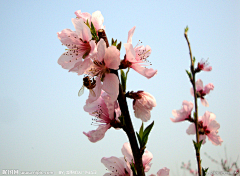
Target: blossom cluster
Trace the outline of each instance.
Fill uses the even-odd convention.
[[[199,117],[198,119],[198,123],[199,139],[204,145],[206,142],[206,135],[210,141],[215,145],[220,145],[223,141],[218,134],[218,129],[220,128],[220,124],[215,120],[216,116],[212,112],[206,111],[204,115]],[[179,122],[187,120],[188,121],[192,122],[192,123],[188,128],[186,131],[187,134],[196,134],[196,127],[194,122],[194,118],[191,117],[191,113],[193,109],[193,103],[188,101],[184,100],[182,104],[182,109],[178,110],[173,110],[172,113],[175,118],[170,118],[172,122]],[[197,98],[200,98],[201,100],[202,105],[208,107],[209,105],[206,99],[205,98],[206,95],[210,93],[210,91],[214,89],[214,85],[211,83],[208,84],[204,86],[203,87],[203,83],[201,79],[198,79],[195,84]],[[212,67],[207,63],[202,60],[198,64],[197,69],[196,67],[195,72],[206,71],[211,71]],[[191,95],[194,96],[194,90],[192,87],[190,90]]]
[[[109,44],[105,31],[104,18],[99,10],[91,14],[79,10],[75,12],[76,18],[72,18],[72,22],[75,30],[65,29],[57,33],[58,37],[62,44],[67,47],[66,51],[62,54],[58,60],[58,64],[70,72],[73,72],[83,76],[83,84],[78,93],[79,97],[83,94],[85,89],[89,89],[89,95],[83,108],[90,116],[94,116],[93,123],[98,129],[83,133],[91,142],[95,143],[104,138],[106,131],[112,127],[116,129],[122,128],[125,132],[126,126],[124,119],[124,113],[125,109],[121,109],[121,102],[118,97],[123,94],[125,97],[133,99],[133,108],[135,116],[145,122],[151,119],[151,111],[156,105],[156,100],[152,95],[142,90],[126,92],[126,82],[129,69],[135,70],[136,72],[149,79],[156,75],[158,71],[151,68],[146,67],[150,65],[148,59],[152,51],[151,47],[147,45],[145,46],[137,44],[134,48],[132,43],[132,39],[136,26],[129,30],[127,41],[123,44],[126,52],[122,60],[120,57],[121,42],[118,43],[112,39],[111,46]],[[111,172],[104,175],[111,175],[113,174],[121,176],[126,175],[133,175],[131,166],[136,168],[131,147],[129,143],[125,143],[122,149],[124,157],[120,158],[114,157],[106,158],[102,158],[102,162]],[[151,166],[152,155],[145,147],[150,130],[146,130],[144,134],[140,134],[142,147],[141,152],[142,161],[145,173],[149,170]],[[169,175],[169,169],[158,171],[157,175],[162,176]],[[119,81],[118,70],[121,70],[121,82]],[[126,73],[122,69],[128,69]]]
[[[120,69],[131,68],[142,75],[149,79],[150,78],[157,74],[157,70],[150,68],[145,68],[148,64],[147,59],[150,55],[152,50],[150,46],[139,46],[133,47],[132,42],[132,38],[135,30],[134,26],[128,33],[128,37],[127,41],[124,45],[126,52],[124,59],[120,60],[120,47],[113,44],[109,46],[106,36],[105,30],[105,26],[103,25],[104,19],[100,11],[96,11],[92,15],[88,13],[83,13],[79,10],[75,12],[76,18],[71,19],[75,29],[75,31],[65,29],[57,33],[60,41],[67,47],[66,52],[63,53],[58,60],[58,63],[65,69],[69,70],[69,72],[75,72],[79,75],[84,75],[83,80],[83,85],[79,92],[79,95],[83,94],[84,88],[89,89],[89,95],[83,110],[96,117],[95,122],[99,127],[95,130],[84,133],[92,143],[101,140],[104,136],[106,131],[111,127],[120,126],[120,120],[118,119],[121,114],[117,99],[119,92],[119,79],[116,71]],[[145,122],[150,119],[150,112],[156,105],[156,101],[154,97],[146,92],[143,91],[135,93],[139,95],[134,97],[128,97],[134,99],[133,106],[135,116]]]

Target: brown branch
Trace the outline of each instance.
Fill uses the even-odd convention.
[[[124,94],[122,90],[122,88],[120,84],[119,85],[119,91],[118,100],[122,114],[123,114],[125,123],[125,127],[123,129],[126,133],[129,139],[129,140],[132,150],[134,158],[136,170],[137,170],[137,175],[140,176],[145,176],[145,175],[142,162],[142,156],[140,153],[140,152],[136,138],[132,123],[129,113],[127,104],[125,95]]]
[[[190,67],[192,74],[192,78],[191,82],[193,86],[194,94],[195,111],[195,115],[194,120],[196,131],[196,139],[197,143],[199,143],[199,139],[198,122],[198,112],[197,97],[195,81],[195,75],[194,66],[194,62],[193,60],[191,48],[189,40],[188,41],[187,31],[185,31],[184,35],[187,41],[189,49],[190,59],[191,62]],[[196,155],[198,166],[198,172],[199,176],[201,176],[202,171],[201,164],[200,154],[200,150],[196,150]]]
[[[104,29],[99,29],[98,32],[98,36],[100,40],[101,38],[104,39],[105,42],[107,47],[109,47],[109,45],[107,37]]]

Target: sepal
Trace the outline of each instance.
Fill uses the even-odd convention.
[[[117,48],[120,52],[121,49],[121,43],[122,45],[121,41],[119,44],[118,42]]]
[[[117,44],[117,38],[115,41],[112,37],[111,45],[114,46],[116,46],[119,51],[120,51],[121,47],[121,42]]]

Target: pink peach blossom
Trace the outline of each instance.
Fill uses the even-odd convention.
[[[106,48],[106,44],[104,40],[102,39],[98,42],[97,47],[97,53],[95,58],[93,59],[93,63],[87,73],[91,76],[96,76],[100,77],[101,80],[103,80],[103,85],[101,86],[96,85],[96,89],[101,89],[108,93],[109,95],[112,99],[112,101],[116,101],[119,91],[119,81],[118,77],[114,74],[110,73],[110,69],[118,70],[120,63],[120,53],[118,49],[114,46],[109,46],[111,47]]]
[[[131,171],[129,163],[125,161],[126,160],[122,157],[118,158],[113,156],[108,158],[104,157],[101,160],[101,161],[110,172],[109,173],[105,173],[104,176],[132,176],[132,171]]]
[[[161,169],[157,172],[157,176],[165,176],[169,176],[170,169],[169,169],[166,167],[165,167]],[[150,176],[156,176],[155,174],[151,174]]]
[[[148,79],[152,77],[157,74],[157,70],[152,70],[154,69],[150,68],[151,69],[144,67],[150,64],[145,63],[147,62],[147,58],[150,56],[151,52],[152,51],[150,46],[147,45],[146,47],[142,46],[137,46],[133,48],[132,41],[132,37],[136,27],[134,26],[128,33],[128,39],[127,43],[124,44],[124,46],[126,50],[126,57],[124,60],[125,64],[129,65],[129,66],[142,75],[148,78]]]
[[[73,31],[70,29],[65,29],[60,32],[57,33],[59,39],[62,43],[62,44],[67,46],[68,47],[67,51],[62,54],[58,60],[58,64],[62,66],[64,69],[68,69],[69,71],[78,72],[79,75],[83,74],[86,70],[91,64],[90,56],[94,55],[96,51],[96,46],[95,41],[91,41],[92,37],[89,27],[85,24],[84,23],[82,19],[72,19],[72,22],[76,30],[77,31]]]
[[[198,79],[196,82],[196,86],[197,98],[198,96],[201,100],[202,105],[206,107],[210,106],[209,105],[207,101],[204,97],[205,95],[210,93],[211,92],[209,91],[214,89],[214,85],[211,83],[208,84],[203,87],[203,83],[201,79]],[[190,90],[192,96],[194,96],[194,92],[192,87]]]
[[[104,18],[101,13],[100,11],[96,11],[93,13],[92,14],[92,15],[86,12],[82,13],[81,10],[77,10],[75,13],[75,14],[78,18],[83,19],[86,24],[87,20],[88,20],[88,21],[91,26],[91,22],[92,22],[97,32],[100,29],[105,29],[105,26],[103,26]]]
[[[221,144],[223,141],[218,134],[218,129],[220,128],[220,124],[215,120],[216,116],[213,113],[206,111],[204,115],[200,117],[199,116],[198,122],[199,120],[199,127],[200,141],[203,140],[203,143],[201,144],[205,144],[206,140],[205,142],[206,136],[207,136],[210,141],[215,145],[221,145]],[[195,134],[196,132],[195,124],[191,124],[186,131],[188,135],[192,134]]]
[[[104,92],[102,92],[101,96],[95,101],[84,106],[84,110],[87,112],[89,112],[89,114],[96,117],[95,122],[98,126],[99,127],[95,130],[89,131],[88,133],[84,132],[82,133],[86,135],[91,142],[96,142],[102,139],[105,135],[106,131],[110,128],[111,128],[111,123],[114,123],[118,118],[121,113],[119,113],[120,111],[120,109],[117,102],[112,102],[110,97]],[[116,117],[114,117],[114,114],[116,114]]]
[[[151,167],[152,163],[150,163],[153,157],[152,153],[150,152],[149,152],[146,148],[142,157],[143,166],[144,168],[144,172],[148,172]],[[133,162],[134,164],[134,160],[130,144],[127,142],[125,143],[124,144],[121,150],[123,155],[124,155],[125,159],[131,164]]]
[[[203,59],[201,59],[201,60],[198,64],[197,70],[201,71],[201,70],[206,71],[210,71],[213,69],[211,68],[213,67],[209,66],[209,64],[206,59],[206,61]]]
[[[182,104],[182,109],[178,110],[173,110],[172,113],[175,118],[173,119],[174,118],[170,118],[172,122],[180,122],[191,118],[191,112],[193,108],[193,103],[191,102],[187,102],[189,101],[184,100]]]
[[[150,94],[146,92],[142,91],[139,91],[136,93],[139,98],[135,99],[134,99],[133,103],[133,107],[134,111],[136,117],[141,119],[143,122],[147,122],[150,119],[151,115],[150,110],[151,112],[152,108],[156,106],[156,101],[154,97]]]

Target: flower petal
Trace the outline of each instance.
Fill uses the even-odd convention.
[[[149,110],[145,108],[144,107],[141,103],[140,101],[136,100],[134,106],[133,106],[135,117],[139,118],[144,122],[148,122],[146,121],[150,120],[151,117],[150,110]]]
[[[111,170],[111,173],[107,173],[103,176],[110,176],[114,175],[119,176],[123,176],[132,175],[130,170],[129,165],[128,167],[123,157],[119,158],[113,156],[108,158],[104,157],[101,160],[101,161],[110,172]]]
[[[93,38],[92,37],[89,27],[83,22],[83,19],[73,18],[72,17],[72,22],[76,30],[77,36],[78,34],[78,38],[82,39],[84,41],[89,41]]]
[[[161,169],[157,172],[157,176],[169,176],[170,169],[169,169],[165,167]]]
[[[131,147],[129,142],[128,142],[124,143],[124,144],[121,150],[122,152],[122,153],[128,162],[130,163],[134,162],[134,160]]]
[[[74,45],[79,45],[79,40],[78,36],[76,32],[71,30],[72,29],[66,29],[62,30],[63,31],[57,33],[59,39],[62,43],[64,45],[71,49],[72,49]]]
[[[220,136],[215,133],[217,132],[211,132],[211,133],[207,135],[209,140],[211,141],[213,145],[221,145],[221,144],[223,141]]]
[[[102,89],[111,97],[112,101],[118,100],[117,99],[119,92],[119,82],[118,78],[115,74],[109,73],[110,74],[106,74],[104,80],[103,79],[103,84]]]
[[[114,46],[111,46],[107,48],[106,51],[104,58],[105,65],[108,69],[109,68],[117,70],[119,68],[120,62],[120,53],[118,49]]]
[[[90,14],[86,12],[82,13],[81,10],[77,10],[75,13],[75,14],[78,18],[82,18],[84,21],[85,22],[88,20],[89,23],[91,23],[91,14]]]
[[[133,44],[127,43],[124,44],[124,45],[126,52],[126,60],[128,60],[130,62],[136,62],[136,58],[135,60],[136,54],[132,45]]]
[[[80,60],[74,64],[76,65],[72,66],[74,67],[70,69],[69,72],[77,72],[79,76],[80,75],[84,74],[88,69],[89,69],[92,64],[92,63],[91,59],[84,59],[84,61]]]
[[[78,56],[80,55],[76,55],[76,53],[74,51],[70,50],[66,52],[65,52],[60,56],[58,60],[58,64],[62,66],[62,68],[70,70],[71,69],[72,69],[77,62],[81,61],[81,57]]]
[[[153,158],[153,156],[151,152],[150,152],[146,149],[143,155],[142,156],[142,161],[144,169],[144,172],[148,172],[151,167],[152,163],[151,165],[150,163]]]
[[[107,125],[101,125],[95,130],[89,131],[88,133],[84,132],[82,133],[84,134],[88,137],[89,141],[93,142],[94,143],[102,139],[105,135],[106,131],[110,128],[110,124],[105,124]]]
[[[92,17],[91,21],[93,24],[97,32],[99,29],[104,29],[103,25],[104,19],[104,18],[101,13],[100,11],[94,11],[96,12],[92,13]]]
[[[134,33],[136,26],[133,27],[133,28],[129,30],[128,34],[128,38],[127,43],[132,44],[132,37]]]
[[[203,71],[211,71],[212,69],[212,67],[210,66],[206,67],[204,67]]]
[[[194,91],[192,87],[191,86],[190,91],[191,95],[194,96]]]
[[[206,135],[199,135],[199,141],[202,141],[203,140],[202,144],[205,144],[206,142]]]
[[[174,119],[170,118],[172,122],[180,122],[186,120],[191,114],[191,112],[193,108],[193,103],[191,102],[187,102],[189,101],[184,100],[182,104],[182,109],[178,110],[173,110],[172,113],[175,118]]]
[[[103,98],[101,97],[100,96],[97,100],[90,103],[89,104],[87,99],[85,106],[83,107],[84,111],[89,112],[89,114],[95,116],[95,111],[99,110],[100,106],[104,108],[107,108]]]
[[[116,100],[115,102],[113,101],[112,100],[110,96],[106,93],[104,93],[103,92],[102,97],[104,100],[106,104],[108,110],[109,118],[109,119],[113,120],[111,119],[114,119],[115,105]]]
[[[205,98],[201,98],[201,102],[203,106],[208,107],[209,107],[209,105],[206,99]]]
[[[196,133],[195,124],[191,124],[186,131],[186,132],[188,135],[193,134],[195,134]]]
[[[106,50],[106,44],[104,40],[102,39],[101,38],[97,45],[97,58],[96,59],[100,62],[102,62],[104,58]]]
[[[204,93],[207,94],[209,94],[210,90],[213,90],[214,89],[214,85],[212,83],[208,83],[210,84],[205,85],[204,89]]]
[[[203,83],[201,79],[198,79],[196,82],[196,91],[204,90],[203,89]]]
[[[155,70],[151,68],[150,69],[148,68],[143,67],[139,64],[132,64],[131,68],[132,68],[139,73],[149,79],[155,75],[157,74],[157,70]]]
[[[216,131],[220,128],[220,124],[216,122],[218,121],[214,120],[216,119],[216,115],[215,114],[208,111],[206,111],[203,117],[203,125],[208,127],[206,128],[211,131]]]

